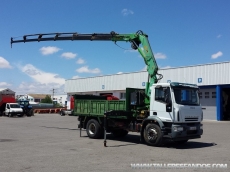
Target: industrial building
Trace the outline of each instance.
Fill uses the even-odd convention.
[[[200,100],[203,110],[204,119],[215,120],[221,121],[222,120],[230,120],[230,76],[229,78],[230,70],[230,62],[223,62],[219,63],[215,63],[199,65],[180,67],[173,68],[161,69],[157,72],[163,75],[163,79],[159,83],[172,82],[179,82],[195,84],[199,85],[200,91]],[[78,94],[92,94],[94,95],[111,94],[121,99],[125,98],[125,87],[138,88],[145,88],[146,81],[148,80],[148,71],[141,71],[139,72],[126,73],[118,74],[84,78],[72,79],[66,80],[65,87],[65,91],[67,94],[67,107],[71,106],[70,105],[70,99],[71,95]]]

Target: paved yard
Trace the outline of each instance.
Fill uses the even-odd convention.
[[[88,139],[85,131],[82,132],[82,136],[80,139],[79,134],[77,117],[69,116],[61,116],[57,114],[35,114],[35,117],[14,118],[0,117],[0,172],[67,172],[96,171],[100,172],[150,171],[223,171],[230,171],[230,122],[219,122],[207,121],[203,122],[204,126],[204,133],[201,139],[190,140],[187,144],[181,146],[171,143],[168,144],[163,147],[151,147],[139,142],[139,135],[136,133],[132,133],[123,139],[115,141],[111,134],[107,135],[108,147],[103,147],[103,139],[99,140]],[[183,169],[157,169],[153,168],[147,169],[131,169],[131,163],[165,164],[174,163],[189,163],[212,164],[216,163],[223,164],[228,164],[228,169],[212,169],[214,168],[202,169],[189,168]]]

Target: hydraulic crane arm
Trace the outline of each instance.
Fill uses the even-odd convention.
[[[25,35],[24,34],[23,39],[17,39],[11,38],[11,47],[13,43],[27,42],[31,42],[52,41],[57,41],[68,40],[72,41],[79,40],[102,41],[112,41],[116,43],[117,41],[121,41],[130,42],[131,44],[132,49],[136,50],[140,53],[144,60],[146,65],[147,65],[147,70],[149,74],[149,80],[147,83],[145,92],[148,98],[150,95],[150,86],[153,84],[158,82],[158,80],[162,79],[162,75],[157,73],[158,71],[158,67],[152,51],[148,40],[148,35],[144,34],[141,30],[135,33],[129,34],[118,34],[113,31],[112,32],[107,34],[102,33],[84,34],[80,34],[76,32],[62,33],[57,33],[37,34]],[[159,75],[159,78],[157,78],[157,75]],[[142,45],[141,47],[138,45]]]

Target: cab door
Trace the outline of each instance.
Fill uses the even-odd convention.
[[[171,91],[170,87],[166,86],[158,86],[160,87],[155,87],[154,92],[154,93],[152,96],[151,101],[152,101],[150,109],[150,115],[156,116],[160,118],[163,121],[168,122],[172,122],[173,120],[172,103],[171,95]]]
[[[10,105],[8,104],[6,104],[5,109],[5,115],[8,115],[10,111]]]

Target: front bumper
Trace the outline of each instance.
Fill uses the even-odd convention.
[[[25,114],[22,112],[10,112],[11,115],[16,116],[14,115],[21,116]]]
[[[170,139],[174,141],[184,140],[188,139],[192,139],[201,138],[201,136],[203,133],[203,124],[199,123],[187,123],[185,124],[172,124],[171,129],[171,133],[169,133],[166,135],[164,135],[164,138],[166,138]]]

